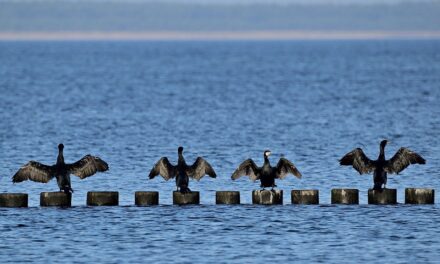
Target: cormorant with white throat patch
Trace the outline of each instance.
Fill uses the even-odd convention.
[[[252,159],[248,159],[241,163],[239,166],[234,172],[231,177],[232,180],[235,180],[244,175],[248,176],[252,181],[260,180],[261,185],[259,186],[263,188],[269,187],[273,188],[276,187],[275,183],[275,179],[284,179],[288,174],[292,174],[301,179],[302,175],[291,161],[281,157],[276,167],[271,166],[268,158],[271,154],[271,151],[267,150],[264,153],[264,163],[262,167],[258,167]]]

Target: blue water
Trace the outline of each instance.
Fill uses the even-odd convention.
[[[435,205],[409,206],[403,204],[405,187],[425,187],[439,190],[440,146],[440,41],[314,41],[305,42],[0,42],[0,192],[28,192],[30,209],[0,209],[0,257],[1,261],[102,262],[113,263],[150,261],[166,263],[299,261],[330,262],[440,262],[440,208],[438,195]],[[39,208],[39,192],[57,190],[56,181],[45,184],[28,182],[12,185],[11,176],[29,159],[52,165],[56,159],[57,143],[65,143],[65,160],[72,163],[88,153],[100,156],[110,164],[110,171],[82,180],[72,176],[73,209]],[[338,165],[338,159],[355,147],[362,147],[370,158],[377,158],[379,141],[385,138],[392,140],[385,151],[389,158],[403,145],[426,157],[427,165],[410,167],[398,176],[390,177],[387,187],[398,189],[398,206],[367,206],[367,191],[372,185],[372,177]],[[251,191],[260,187],[244,177],[232,183],[230,176],[238,164],[246,158],[253,158],[258,164],[262,163],[264,149],[272,150],[271,162],[276,163],[281,154],[293,161],[303,175],[301,181],[292,176],[276,183],[284,192],[285,206],[251,206]],[[197,156],[203,156],[212,164],[218,175],[217,180],[207,177],[190,184],[191,189],[201,191],[201,206],[172,207],[173,181],[165,182],[161,177],[147,181],[148,172],[160,157],[167,156],[175,163],[179,144],[184,146],[187,162],[192,163]],[[85,207],[86,192],[94,190],[119,190],[121,207]],[[360,189],[360,206],[330,206],[330,189],[344,187]],[[320,189],[320,206],[294,206],[290,204],[290,189]],[[159,190],[161,206],[150,208],[134,208],[134,191]],[[243,206],[215,206],[216,190],[239,190]]]

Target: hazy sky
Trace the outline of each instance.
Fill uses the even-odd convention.
[[[295,0],[178,0],[155,1],[147,0],[29,0],[0,0],[0,32],[156,32],[168,32],[172,31],[185,32],[213,32],[226,31],[230,32],[247,31],[353,31],[357,32],[374,31],[440,31],[440,1],[406,0]]]
[[[108,2],[131,3],[151,3],[155,2],[157,3],[161,2],[178,3],[192,3],[215,4],[225,4],[223,3],[232,4],[254,4],[258,3],[281,4],[355,4],[359,5],[382,4],[392,4],[410,2],[418,3],[423,2],[435,2],[435,0],[59,0],[56,2]],[[0,0],[0,2],[49,2],[46,0]]]

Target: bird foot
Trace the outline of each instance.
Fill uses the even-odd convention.
[[[383,192],[384,189],[381,187],[376,187],[376,186],[372,189],[380,192]]]
[[[74,193],[74,190],[72,188],[68,187],[64,187],[63,189],[60,189],[60,192],[69,193]]]
[[[187,188],[180,188],[180,192],[184,194],[189,193],[191,193],[191,190],[190,189],[186,187]]]

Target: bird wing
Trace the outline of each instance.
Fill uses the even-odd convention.
[[[30,161],[19,169],[12,179],[13,183],[25,181],[26,180],[30,180],[38,182],[46,183],[50,181],[54,176],[54,170],[55,172],[54,166],[48,166],[35,161]]]
[[[216,178],[216,174],[214,170],[210,164],[204,159],[202,157],[198,157],[192,166],[187,167],[187,172],[188,176],[193,178],[197,180],[198,181],[206,174],[213,178]]]
[[[69,173],[73,174],[83,179],[90,176],[94,175],[97,172],[103,172],[108,170],[109,168],[108,164],[104,161],[98,157],[93,156],[89,155],[87,155],[83,157],[83,158],[72,164],[66,164],[67,169]]]
[[[297,178],[301,178],[302,176],[301,174],[292,162],[284,158],[280,158],[280,159],[275,169],[276,169],[276,178],[284,179],[288,174],[292,174],[296,176]]]
[[[352,151],[346,154],[340,161],[340,165],[352,165],[359,173],[360,174],[371,173],[376,167],[373,161],[371,160],[366,156],[361,148],[357,148]]]
[[[247,159],[239,165],[239,166],[234,172],[231,177],[232,181],[233,180],[237,179],[244,175],[249,176],[249,177],[252,181],[256,181],[259,177],[259,173],[258,172],[260,168],[258,167],[252,159]]]
[[[170,179],[175,177],[177,173],[177,171],[176,167],[172,165],[169,161],[167,157],[162,157],[154,166],[150,172],[149,177],[149,179],[153,179],[156,176],[160,174],[164,179],[168,181]]]
[[[394,173],[398,174],[406,168],[411,164],[424,164],[426,163],[425,159],[418,154],[414,152],[407,148],[401,147],[391,159],[387,161],[384,170],[389,173]]]

